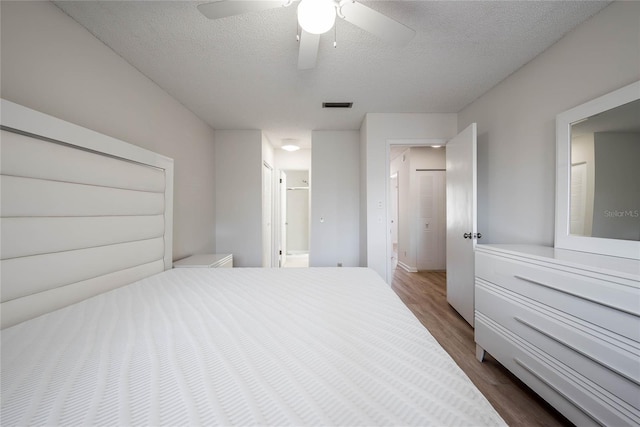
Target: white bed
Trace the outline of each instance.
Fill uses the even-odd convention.
[[[385,283],[370,269],[173,269],[4,330],[2,340],[2,425],[421,425],[502,425],[500,417],[476,388]]]
[[[170,269],[171,240],[172,161],[96,134],[3,100],[2,219],[1,272],[2,276],[1,425],[504,425],[503,421],[474,385],[376,273],[362,268],[284,269]],[[79,149],[79,164],[63,164],[75,155],[62,154],[59,161],[46,161],[49,147],[42,143],[53,144],[53,149]],[[96,165],[90,173],[76,173],[86,167],[86,153],[106,158],[91,158]],[[126,202],[133,193],[146,200],[133,210]],[[24,146],[35,146],[30,156],[16,155]],[[105,192],[114,194],[115,205],[104,200]],[[123,181],[122,175],[132,164],[136,166]],[[114,159],[127,164],[110,167]],[[50,192],[53,187],[62,187],[60,194]],[[91,211],[81,201],[90,199]]]

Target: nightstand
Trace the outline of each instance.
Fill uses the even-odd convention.
[[[229,268],[233,267],[233,258],[232,254],[196,254],[177,261],[173,263],[173,268]]]

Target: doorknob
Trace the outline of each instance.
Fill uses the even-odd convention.
[[[481,233],[464,233],[463,236],[463,238],[467,239],[475,239],[473,238],[479,239],[483,236],[482,235]]]

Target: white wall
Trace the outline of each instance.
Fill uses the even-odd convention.
[[[211,128],[69,17],[49,2],[11,2],[1,1],[0,5],[1,15],[1,96],[8,100],[173,158],[175,162],[174,227],[173,258],[178,259],[191,254],[214,251],[215,200],[213,191],[214,173],[214,133]]]
[[[273,146],[271,142],[267,136],[263,133],[261,134],[262,144],[262,160],[268,164],[275,169],[275,151]]]
[[[311,170],[311,149],[303,149],[293,152],[280,149],[275,149],[275,167],[279,170]]]
[[[220,253],[233,253],[235,267],[262,267],[262,153],[263,147],[262,132],[257,130],[220,130],[215,132],[215,163],[216,225],[216,250]]]
[[[346,267],[360,265],[360,173],[359,169],[360,147],[359,131],[312,131],[311,208],[310,266],[335,266],[339,263]]]
[[[368,113],[363,123],[361,129],[363,149],[362,158],[365,167],[366,187],[362,189],[366,195],[366,253],[367,265],[375,270],[385,279],[391,278],[387,275],[388,201],[387,175],[388,165],[388,145],[387,141],[395,139],[409,140],[414,139],[443,139],[447,140],[456,135],[457,114],[422,114],[418,113],[396,114]]]
[[[417,169],[431,169],[444,170],[446,167],[446,148],[444,147],[435,148],[431,147],[412,147],[410,152],[411,158],[411,166],[414,171]]]
[[[308,170],[286,170],[287,178],[287,187],[309,187],[309,183],[310,179]]]
[[[478,122],[478,229],[483,234],[482,243],[524,243],[553,245],[554,232],[555,184],[555,118],[556,114],[640,79],[640,47],[639,30],[640,2],[614,2],[589,20],[579,26],[529,63],[459,112],[458,128],[463,129],[473,122]]]

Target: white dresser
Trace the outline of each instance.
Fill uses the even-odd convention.
[[[485,350],[575,424],[617,426],[640,425],[640,261],[537,246],[513,245],[478,245],[476,251],[475,314],[475,337],[478,359],[483,360]]]
[[[229,268],[233,267],[233,258],[232,254],[197,254],[182,259],[173,263],[173,268]]]

